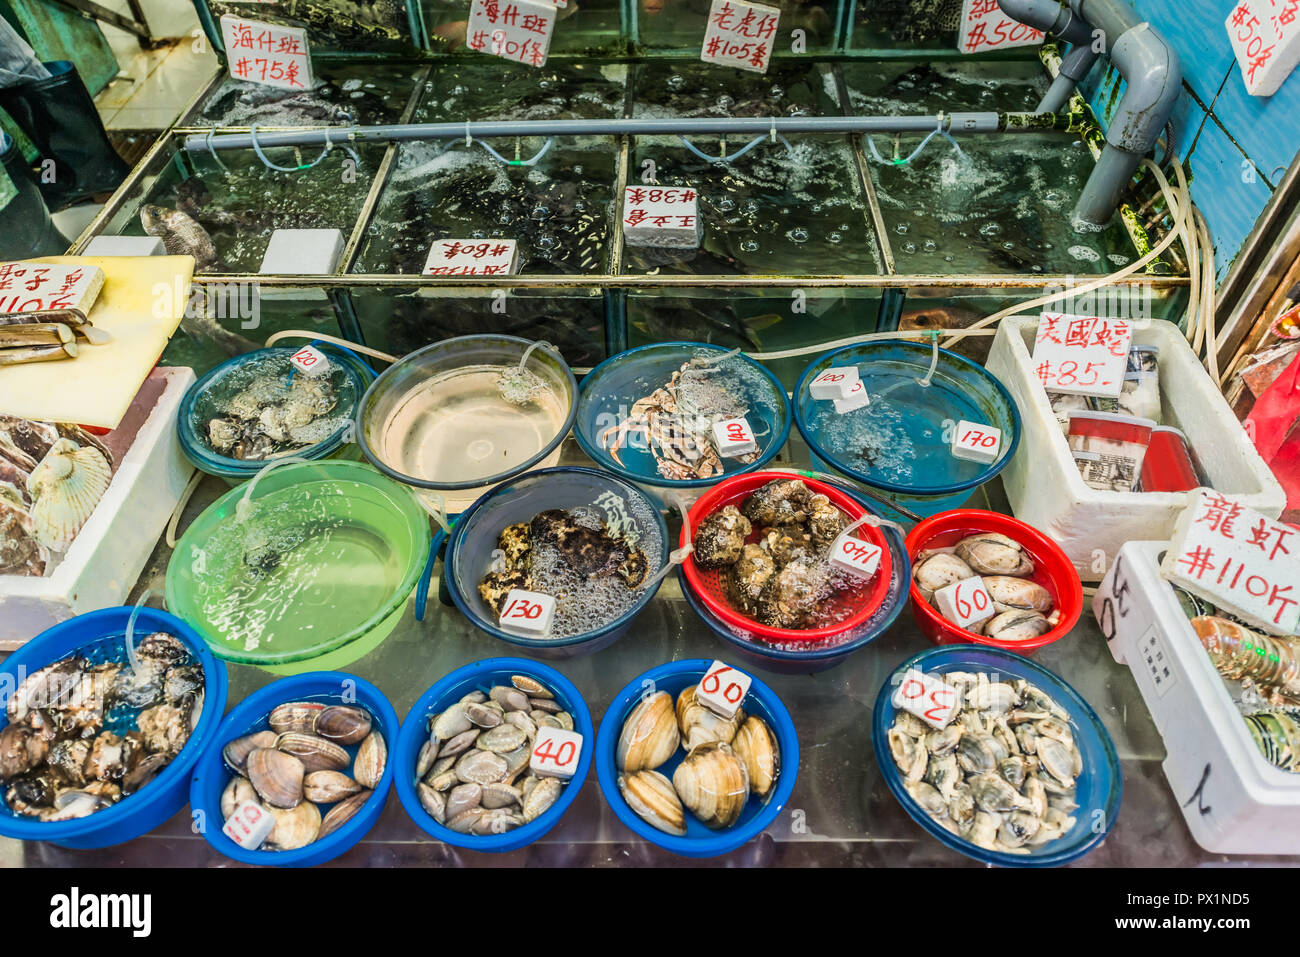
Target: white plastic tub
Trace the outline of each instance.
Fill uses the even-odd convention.
[[[82,613],[122,604],[144,568],[194,469],[180,450],[175,421],[182,396],[195,379],[192,369],[159,367],[151,372],[118,428],[106,440],[115,451],[117,467],[107,492],[55,569],[45,577],[0,576],[0,650],[13,650],[55,624]]]
[[[1125,545],[1094,599],[1093,608],[1115,660],[1129,666],[1168,752],[1162,767],[1194,840],[1207,851],[1225,854],[1300,854],[1300,775],[1272,766],[1260,753],[1228,689],[1195,634],[1171,586],[1160,576],[1159,561],[1168,543],[1136,541]]]
[[[1044,531],[1062,547],[1084,581],[1100,581],[1126,541],[1169,541],[1190,493],[1099,491],[1085,485],[1030,359],[1039,318],[1018,315],[1002,320],[986,365],[1014,397],[1022,416],[1022,436],[1018,451],[1001,476],[1014,516]],[[1177,327],[1164,319],[1134,321],[1133,344],[1158,346],[1163,424],[1181,428],[1199,461],[1204,478],[1216,490],[1274,519],[1286,505],[1283,491]]]

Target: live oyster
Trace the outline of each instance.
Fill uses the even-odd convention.
[[[728,596],[735,607],[753,617],[758,614],[758,603],[765,587],[772,576],[776,574],[777,565],[767,550],[757,544],[751,543],[745,545],[738,561],[730,567],[727,578]]]
[[[700,525],[693,537],[694,556],[701,567],[714,568],[734,565],[742,556],[746,538],[750,535],[752,528],[750,521],[733,505],[729,505],[709,515]]]

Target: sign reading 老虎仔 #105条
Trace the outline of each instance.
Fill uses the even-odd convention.
[[[713,0],[701,52],[701,59],[705,62],[762,73],[766,72],[777,34],[780,10],[775,7],[739,0]]]
[[[235,79],[289,90],[304,90],[314,87],[306,29],[270,24],[226,14],[220,18],[229,74]]]

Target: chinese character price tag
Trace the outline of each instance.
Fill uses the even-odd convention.
[[[230,75],[235,79],[290,90],[310,89],[314,85],[306,29],[270,24],[225,14],[221,18],[222,32]]]
[[[625,242],[629,245],[680,248],[696,248],[699,244],[702,230],[698,209],[698,193],[689,187],[630,186],[625,188],[622,225]]]
[[[243,849],[253,850],[260,848],[274,827],[274,816],[257,802],[245,801],[239,805],[226,821],[222,829],[223,833]]]
[[[957,689],[943,681],[936,675],[926,675],[916,668],[905,674],[892,698],[894,707],[906,710],[936,729],[943,729],[951,722],[957,711],[960,696]]]
[[[758,444],[746,419],[742,417],[715,423],[712,428],[713,440],[720,456],[733,458],[758,451]]]
[[[1248,93],[1255,96],[1269,96],[1276,92],[1300,61],[1300,0],[1236,0],[1224,23]]]
[[[867,578],[873,577],[879,567],[882,549],[871,543],[857,538],[848,533],[842,533],[833,544],[830,553],[830,563],[860,577]]]
[[[1010,17],[1002,12],[996,0],[963,0],[959,34],[959,51],[967,54],[1039,44],[1044,38],[1043,32]]]
[[[836,367],[832,366],[817,376],[809,383],[809,393],[816,400],[830,400],[848,398],[855,392],[854,385],[861,385],[857,366]]]
[[[517,242],[512,239],[475,240],[465,239],[444,239],[435,241],[432,245],[423,270],[424,275],[441,276],[478,276],[507,275],[515,272],[517,261]]]
[[[944,618],[961,628],[967,629],[992,617],[996,611],[993,601],[980,577],[975,576],[934,591],[933,595],[934,603]]]
[[[1161,567],[1163,577],[1253,625],[1274,634],[1292,635],[1300,631],[1300,530],[1271,519],[1216,492],[1202,489],[1184,512]]]
[[[1132,325],[1124,320],[1042,312],[1038,326],[1032,362],[1034,370],[1046,390],[1052,392],[1115,398],[1119,396],[1123,388],[1132,338]]]
[[[701,54],[702,61],[762,73],[766,72],[780,17],[780,10],[775,7],[738,0],[713,0]]]
[[[0,266],[0,314],[70,310],[78,312],[86,318],[104,283],[104,274],[101,268],[90,266],[49,265],[25,262],[2,262]]]
[[[751,677],[718,660],[714,660],[696,688],[696,699],[716,713],[728,719],[734,716],[747,695],[751,684]]]
[[[547,59],[551,37],[557,17],[557,6],[549,0],[473,0],[470,10],[466,44],[470,49],[535,67],[543,66]]]
[[[529,763],[530,770],[539,775],[566,778],[572,777],[577,769],[583,745],[583,736],[579,733],[559,728],[539,727]]]
[[[550,633],[556,606],[555,598],[546,594],[517,589],[512,589],[507,595],[499,617],[499,626],[504,630],[527,637],[544,637]]]
[[[996,462],[1001,449],[1001,431],[992,426],[961,420],[958,424],[953,439],[951,450],[954,457],[983,463]]]
[[[295,368],[304,374],[313,377],[321,375],[327,372],[330,366],[328,358],[318,350],[308,345],[292,355],[290,361]]]

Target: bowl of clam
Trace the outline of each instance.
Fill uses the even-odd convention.
[[[214,745],[201,757],[191,783],[190,802],[206,840],[224,855],[245,863],[278,866],[312,866],[342,855],[367,834],[382,812],[393,777],[388,748],[398,726],[397,715],[383,693],[363,679],[341,672],[314,672],[278,680],[242,700],[222,721]]]
[[[573,803],[590,767],[596,738],[589,710],[575,686],[556,669],[525,659],[504,657],[483,660],[457,669],[427,690],[406,715],[394,751],[397,793],[410,818],[426,833],[447,844],[480,852],[506,852],[524,847],[551,831]]]
[[[1029,659],[1000,649],[963,644],[931,649],[900,665],[882,686],[874,710],[872,736],[878,766],[887,786],[913,820],[946,846],[985,863],[1013,867],[1057,866],[1079,859],[1103,842],[1118,815],[1122,792],[1122,776],[1113,742],[1092,708],[1062,679]]]
[[[799,765],[798,737],[786,707],[766,684],[719,661],[697,659],[671,662],[636,677],[615,696],[601,724],[596,749],[597,772],[603,795],[619,820],[641,838],[680,856],[709,857],[730,853],[756,837],[777,818],[792,793]]]
[[[937,514],[917,524],[905,539],[912,562],[911,607],[918,627],[934,644],[973,643],[986,645],[1028,654],[1070,633],[1083,609],[1082,584],[1074,566],[1055,542],[1028,524],[997,512],[963,509]]]

